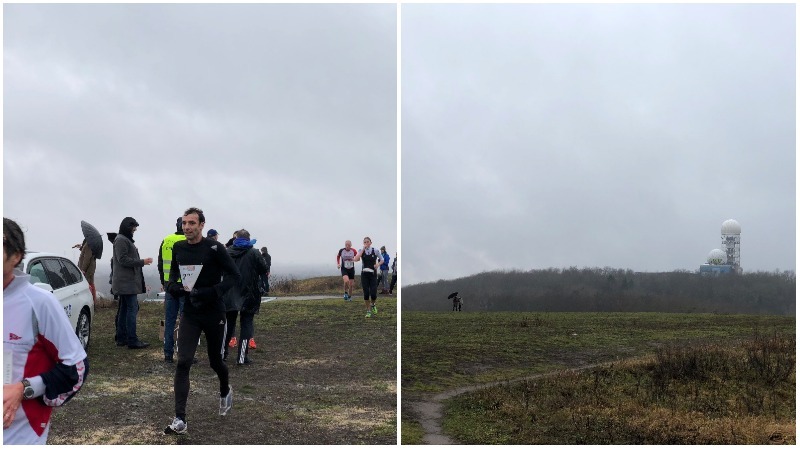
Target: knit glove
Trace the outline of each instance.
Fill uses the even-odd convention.
[[[168,286],[167,291],[174,299],[179,299],[187,295],[188,293],[185,289],[184,291],[182,284],[174,282]]]
[[[190,301],[192,305],[196,307],[200,307],[204,305],[212,302],[218,299],[217,290],[213,287],[193,288],[190,294]]]

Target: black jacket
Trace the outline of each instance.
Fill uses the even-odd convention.
[[[259,312],[261,301],[261,293],[259,287],[259,277],[268,271],[266,264],[259,251],[251,247],[234,247],[228,248],[228,252],[233,260],[239,271],[240,277],[236,285],[228,291],[224,297],[225,305],[227,311],[241,311],[247,313],[255,314]]]
[[[260,253],[263,258],[265,261],[267,269],[266,272],[270,272],[271,270],[271,255],[268,253],[262,251],[261,253]]]
[[[225,293],[237,284],[240,276],[238,269],[221,243],[209,238],[203,238],[196,244],[191,244],[185,240],[175,243],[173,250],[173,257],[169,277],[169,282],[166,288],[167,292],[182,291],[184,285],[191,285],[185,279],[181,284],[181,266],[202,266],[194,283],[193,294],[188,297],[184,305],[184,313],[189,315],[202,314],[211,311],[225,312],[225,306],[222,300]]]

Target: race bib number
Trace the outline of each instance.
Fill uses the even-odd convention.
[[[344,266],[346,269],[350,269],[354,267],[354,261],[350,260],[351,261],[344,261]]]
[[[191,291],[202,269],[203,265],[180,265],[180,271],[182,283],[184,287]]]

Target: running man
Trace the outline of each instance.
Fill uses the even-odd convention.
[[[339,268],[343,279],[344,291],[344,301],[351,301],[352,297],[352,293],[355,275],[354,262],[357,251],[353,248],[350,240],[345,240],[345,247],[339,250],[337,254],[337,268]]]
[[[180,320],[178,342],[178,361],[174,378],[175,416],[173,422],[164,429],[164,434],[183,434],[187,432],[186,407],[190,385],[189,374],[201,333],[205,333],[210,365],[219,378],[220,394],[219,415],[225,416],[232,407],[233,390],[229,384],[228,369],[223,360],[226,330],[226,314],[222,295],[239,282],[240,274],[223,243],[202,236],[205,219],[202,209],[192,207],[186,210],[182,218],[182,229],[187,239],[174,243],[172,261],[167,289],[175,299],[185,297],[184,310]]]
[[[377,315],[377,308],[375,304],[377,297],[377,271],[382,263],[382,258],[380,252],[370,245],[373,243],[369,237],[365,237],[363,241],[364,246],[353,259],[362,262],[361,282],[364,295],[365,307],[367,312],[365,316],[367,318]]]

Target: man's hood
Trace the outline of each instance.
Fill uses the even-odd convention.
[[[135,219],[131,217],[127,217],[122,220],[119,229],[119,233],[127,237],[133,241],[133,228],[140,226]]]
[[[251,247],[237,247],[233,246],[235,247],[229,247],[228,250],[232,258],[236,258],[241,256],[249,251],[250,251]]]

